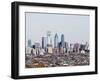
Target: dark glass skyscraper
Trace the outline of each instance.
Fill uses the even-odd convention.
[[[57,48],[58,46],[58,36],[56,32],[54,39],[54,47]]]
[[[65,45],[64,42],[65,44],[64,39],[64,34],[62,34],[61,37],[61,47],[65,48],[64,47]]]

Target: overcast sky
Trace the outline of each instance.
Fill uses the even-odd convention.
[[[61,14],[56,14],[40,13],[27,13],[25,14],[26,18],[26,41],[30,39],[33,42],[31,43],[37,42],[41,43],[41,37],[43,37],[47,35],[47,31],[51,31],[52,37],[52,41],[55,39],[53,39],[55,34],[57,33],[59,38],[59,42],[61,38],[61,34],[64,34],[65,38],[65,41],[70,43],[74,43],[77,42],[82,43],[89,42],[89,30],[90,24],[89,26],[90,22],[89,24],[90,20],[90,17],[87,15],[71,15],[65,14],[67,15]]]

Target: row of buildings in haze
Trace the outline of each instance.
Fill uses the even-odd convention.
[[[65,41],[64,34],[61,35],[60,40],[60,42],[58,38],[59,38],[57,32],[54,37],[54,41],[53,42],[52,39],[51,32],[49,31],[48,30],[47,35],[46,37],[42,37],[41,39],[41,43],[35,42],[32,46],[32,44],[31,40],[28,40],[28,44],[25,49],[26,49],[26,54],[40,55],[49,54],[61,54],[74,53],[72,52],[79,53],[84,53],[89,52],[89,44],[87,41],[86,44],[74,43],[75,44],[71,43],[69,45],[69,43]],[[54,45],[53,43],[54,42]]]

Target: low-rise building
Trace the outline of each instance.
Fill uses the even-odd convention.
[[[52,45],[47,45],[47,52],[51,54],[53,53],[53,50]]]
[[[26,47],[25,50],[26,54],[31,54],[31,52],[32,48],[30,47]]]

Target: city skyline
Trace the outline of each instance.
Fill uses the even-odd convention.
[[[52,32],[52,36],[51,34],[52,38],[54,37],[53,36],[57,33],[59,38],[61,35],[62,34],[66,35],[65,36],[65,40],[70,43],[77,43],[75,42],[82,43],[89,42],[89,16],[84,16],[70,15],[66,15],[68,14],[64,15],[54,14],[34,13],[26,13],[26,44],[29,39],[32,41],[32,44],[36,43],[34,42],[36,41],[40,43],[41,43],[41,39],[43,35],[45,38],[46,36],[47,31],[51,31]],[[60,41],[60,37],[59,39],[58,37],[58,41]],[[74,31],[73,29],[74,26]],[[55,39],[51,39],[53,40]],[[69,23],[66,23],[67,22]]]
[[[63,34],[59,37],[57,33],[56,32],[55,37],[54,35],[52,39],[51,34],[51,32],[49,31],[50,32],[49,35],[47,31],[47,36],[43,37],[45,36],[42,36],[41,41],[42,42],[37,42],[36,40],[33,45],[32,42],[30,39],[29,39],[27,43],[29,43],[27,45],[28,47],[32,47],[32,44],[33,46],[36,42],[37,43],[43,48],[46,48],[48,44],[49,45],[52,45],[52,47],[57,48],[59,43],[61,43],[61,45],[64,49],[64,47],[66,40],[64,40],[64,34]],[[59,42],[58,39],[58,38],[60,38]],[[53,39],[55,40],[52,40]]]
[[[54,40],[52,40],[51,33],[51,31],[48,31],[46,37],[42,37],[41,39],[41,43],[37,42],[36,41],[33,45],[31,42],[31,40],[28,40],[28,46],[25,47],[25,51],[26,59],[25,57],[26,62],[24,63],[26,63],[25,67],[28,68],[32,68],[45,67],[49,67],[64,66],[69,66],[84,65],[89,65],[89,55],[90,51],[88,42],[84,43],[86,44],[74,43],[74,44],[66,42],[65,37],[64,39],[64,34],[60,34],[62,35],[59,37],[56,32],[56,35],[55,33]],[[58,39],[59,38],[61,39],[59,43]],[[51,42],[54,41],[54,44]]]
[[[25,67],[28,68],[48,67],[69,66],[76,66],[89,65],[90,63],[89,58],[90,52],[89,45],[89,16],[83,15],[72,15],[56,14],[38,13],[25,13],[26,24],[26,38],[25,55]],[[27,45],[28,43],[28,47]]]
[[[82,44],[84,43],[77,43],[79,42],[72,43],[68,43],[65,39],[65,38],[64,34],[61,34],[60,38],[56,32],[55,34],[52,38],[51,35],[51,31],[48,31],[46,36],[42,36],[41,38],[41,42],[39,42],[35,41],[32,45],[32,41],[29,39],[27,42],[26,48],[27,47],[32,47],[36,44],[38,44],[38,46],[44,49],[47,48],[47,45],[52,45],[53,48],[57,48],[60,47],[65,48],[67,45],[69,47],[71,45],[78,44]],[[84,44],[89,43],[88,44],[90,43],[86,41],[85,42]],[[59,37],[60,40],[58,40]],[[49,32],[49,33],[48,34],[48,32]],[[52,40],[53,39],[55,40]],[[60,46],[59,47],[59,45],[60,45]]]

